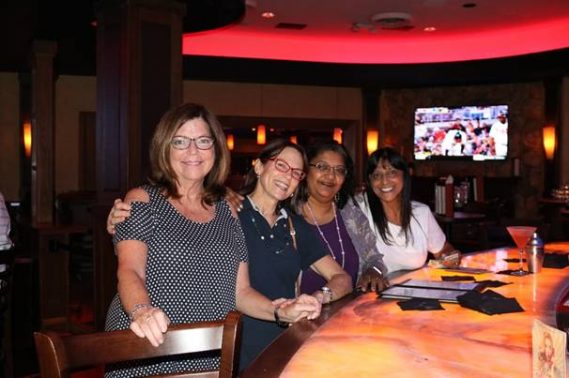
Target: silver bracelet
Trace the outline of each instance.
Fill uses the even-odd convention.
[[[142,303],[134,305],[133,309],[128,313],[128,316],[131,322],[134,321],[134,318],[137,312],[143,309],[153,308],[154,307],[150,304],[146,303]]]

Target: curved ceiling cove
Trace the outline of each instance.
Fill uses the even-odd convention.
[[[550,0],[543,2],[532,0],[504,0],[498,1],[482,0],[466,3],[444,0],[410,0],[384,1],[380,10],[376,1],[362,1],[359,7],[349,6],[343,0],[327,0],[325,9],[321,9],[321,2],[310,0],[299,3],[288,0],[247,1],[247,12],[239,22],[219,29],[183,34],[183,51],[184,55],[334,63],[399,64],[450,62],[501,58],[569,48],[569,0]],[[387,28],[383,17],[379,23],[374,17],[389,14],[402,15],[406,17],[390,18],[386,21],[393,24],[397,20],[397,28]],[[268,10],[275,16],[269,19],[262,17]],[[398,27],[403,20],[405,25]]]

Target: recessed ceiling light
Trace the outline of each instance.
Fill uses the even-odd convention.
[[[437,30],[436,27],[430,26],[429,27],[425,27],[423,30],[426,32],[433,32]]]
[[[267,11],[261,13],[261,17],[267,19],[271,19],[275,17],[275,14],[273,12]]]
[[[477,6],[477,4],[475,3],[470,2],[472,3],[464,3],[462,6],[465,8],[473,8]]]

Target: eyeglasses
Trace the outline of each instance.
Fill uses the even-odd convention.
[[[197,149],[202,150],[208,150],[212,148],[214,144],[214,138],[207,136],[203,136],[196,138],[191,138],[184,136],[176,136],[172,138],[170,143],[172,147],[179,150],[183,150],[188,149],[193,141]]]
[[[316,168],[319,172],[324,174],[328,174],[332,172],[337,175],[342,177],[346,176],[348,171],[346,167],[341,165],[336,166],[332,166],[324,162],[319,162],[315,164],[308,164],[312,167]]]
[[[293,168],[285,161],[279,158],[272,158],[267,160],[274,161],[274,165],[277,170],[284,173],[287,173],[292,170],[291,177],[299,181],[303,180],[306,176],[306,173],[301,169],[297,168]]]
[[[383,179],[390,180],[399,177],[400,171],[395,169],[392,169],[388,170],[383,173],[379,172],[375,172],[370,175],[370,178],[374,181],[379,181]]]

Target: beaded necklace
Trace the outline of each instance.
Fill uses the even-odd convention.
[[[334,254],[330,244],[326,238],[318,223],[318,222],[308,202],[306,202],[306,206],[310,213],[312,220],[318,231],[321,237],[326,244],[328,248],[330,253],[334,259],[337,260]],[[332,202],[332,205],[334,213],[334,217],[338,239],[340,244],[342,260],[341,267],[344,268],[345,264],[345,252],[343,242],[340,231],[336,209],[334,202]]]

